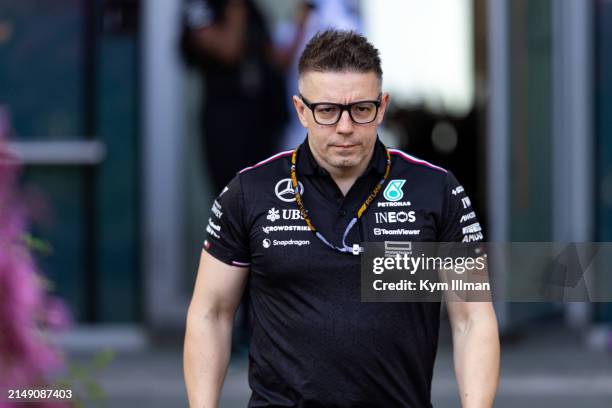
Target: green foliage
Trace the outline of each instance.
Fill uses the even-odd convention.
[[[86,405],[105,406],[107,396],[104,390],[95,380],[95,376],[109,365],[114,358],[114,352],[108,348],[93,355],[89,361],[83,364],[76,364],[72,363],[69,365],[68,372],[66,376],[55,381],[54,386],[58,388],[62,388],[72,390],[73,398],[71,402],[74,408],[84,408]]]
[[[53,254],[53,248],[51,244],[47,241],[39,238],[37,238],[28,233],[23,233],[23,239],[24,243],[28,248],[37,253],[41,255],[48,256]]]

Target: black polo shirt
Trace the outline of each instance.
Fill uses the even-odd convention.
[[[249,354],[249,383],[253,392],[248,407],[431,407],[430,392],[439,328],[439,303],[366,303],[360,301],[360,257],[331,249],[309,231],[297,208],[290,184],[290,152],[283,152],[240,172],[214,202],[204,249],[223,262],[231,265],[251,267],[248,284],[253,320],[253,331]],[[391,173],[382,191],[345,240],[348,245],[365,241],[482,241],[482,233],[466,194],[450,172],[397,150],[389,149],[392,157]],[[372,160],[345,197],[329,175],[314,159],[306,141],[298,151],[297,172],[306,209],[315,226],[334,245],[341,246],[343,232],[365,199],[384,175],[386,159],[384,145],[377,140]]]

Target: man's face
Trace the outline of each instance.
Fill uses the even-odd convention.
[[[294,96],[293,101],[300,121],[304,127],[308,129],[309,143],[314,156],[324,168],[331,168],[341,171],[346,171],[362,164],[370,158],[376,139],[378,125],[382,123],[388,100],[388,93],[383,93],[381,100],[381,104],[375,120],[367,124],[358,124],[353,122],[350,117],[348,111],[343,111],[339,121],[334,125],[321,125],[316,122],[311,111],[298,96]],[[301,95],[310,103],[330,102],[344,104],[360,101],[367,101],[378,100],[380,93],[380,82],[374,72],[365,73],[349,72],[307,72],[301,76],[299,86]]]

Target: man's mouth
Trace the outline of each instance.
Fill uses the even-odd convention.
[[[334,144],[331,146],[337,148],[342,149],[348,149],[358,146],[355,144]]]

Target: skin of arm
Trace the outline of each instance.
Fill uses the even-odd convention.
[[[290,68],[294,57],[298,51],[303,40],[305,33],[306,24],[313,8],[306,3],[308,2],[302,2],[297,9],[295,19],[295,25],[296,29],[291,42],[285,47],[278,47],[280,48],[270,47],[270,52],[272,55],[272,59],[283,72],[287,72]]]
[[[235,65],[240,59],[244,46],[244,38],[246,26],[247,8],[243,0],[230,0],[225,10],[223,19],[209,26],[196,30],[193,34],[193,40],[197,46],[202,48],[221,62],[228,65]]]
[[[193,295],[188,311],[183,355],[184,373],[190,408],[216,408],[228,366],[231,350],[231,341],[234,316],[247,280],[248,268],[230,266],[218,260],[203,250]]]
[[[479,302],[449,301],[447,305],[452,331],[455,372],[460,394],[462,408],[492,408],[499,379],[499,368],[500,350],[497,319],[491,302]]]

